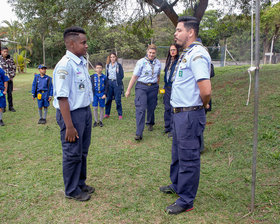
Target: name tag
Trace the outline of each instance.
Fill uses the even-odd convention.
[[[78,87],[80,91],[85,91],[85,84],[82,82],[81,82]]]

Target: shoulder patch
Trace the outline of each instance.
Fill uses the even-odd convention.
[[[68,75],[68,72],[65,70],[59,70],[58,69],[57,74],[61,74],[62,73],[63,74]]]

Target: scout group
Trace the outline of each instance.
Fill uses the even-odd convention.
[[[124,72],[122,66],[118,63],[116,53],[111,53],[108,57],[105,70],[107,74],[102,74],[103,64],[99,62],[95,64],[95,74],[90,76],[87,69],[87,62],[84,57],[88,49],[86,33],[81,27],[70,27],[65,30],[63,36],[67,52],[57,64],[53,73],[53,81],[46,73],[47,66],[39,65],[39,74],[35,74],[32,86],[32,95],[33,99],[37,98],[40,119],[37,124],[45,124],[48,108],[53,95],[53,105],[56,109],[56,119],[60,129],[63,158],[63,176],[65,188],[65,197],[79,201],[88,201],[96,189],[86,184],[86,167],[88,150],[90,145],[92,127],[103,126],[103,118],[110,118],[112,100],[115,100],[119,120],[123,119],[121,96],[123,89],[123,82]],[[203,133],[206,122],[205,108],[209,107],[211,92],[210,74],[211,70],[211,59],[207,50],[198,38],[199,22],[195,17],[184,16],[179,18],[174,37],[175,44],[170,46],[166,62],[164,79],[165,85],[164,103],[165,107],[164,117],[165,123],[165,132],[172,136],[172,159],[170,169],[170,185],[160,187],[159,191],[166,194],[177,194],[178,198],[175,202],[164,209],[167,214],[177,214],[192,210],[199,183],[200,171],[200,151],[203,146]],[[156,57],[156,46],[152,44],[147,47],[146,56],[137,62],[131,79],[125,92],[125,97],[129,97],[135,83],[136,132],[135,141],[142,141],[145,124],[152,132],[155,121],[154,113],[157,103],[157,98],[161,68],[161,63]],[[8,55],[8,48],[2,48],[0,61],[2,69],[0,69],[1,78],[0,83],[0,124],[4,125],[2,117],[6,103],[5,95],[8,95],[9,110],[15,112],[12,101],[13,78],[15,74],[15,67]],[[94,121],[92,121],[91,102],[93,107]],[[98,118],[98,104],[100,108],[100,114]],[[179,48],[183,50],[179,55]],[[145,123],[146,112],[147,110],[147,119]]]

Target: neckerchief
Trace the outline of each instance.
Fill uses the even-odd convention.
[[[179,65],[184,57],[186,53],[190,51],[192,47],[196,46],[194,45],[199,45],[203,46],[203,44],[199,41],[195,41],[185,49],[183,51],[180,56],[176,66],[173,74],[172,75],[171,81],[173,82],[175,78],[175,76],[177,72]]]
[[[154,70],[155,64],[154,63],[156,58],[154,58],[154,59],[151,63],[151,61],[146,55],[145,58],[149,63],[151,65],[152,71],[152,79],[154,76]]]

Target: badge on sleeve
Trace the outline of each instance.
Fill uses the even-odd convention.
[[[181,61],[184,63],[188,62],[187,61],[187,59],[185,58]]]
[[[179,71],[179,77],[182,77],[183,75],[183,71]]]

